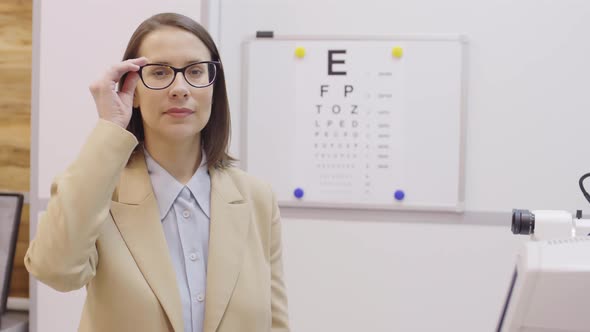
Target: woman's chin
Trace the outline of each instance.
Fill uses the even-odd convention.
[[[172,126],[172,128],[167,128],[162,134],[163,138],[167,140],[177,142],[181,142],[189,140],[194,139],[201,133],[193,127],[183,126]]]

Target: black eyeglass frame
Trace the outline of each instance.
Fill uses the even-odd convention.
[[[181,68],[177,68],[169,65],[163,64],[154,63],[148,64],[141,66],[138,72],[140,78],[144,86],[149,89],[154,90],[162,90],[167,88],[173,84],[176,78],[177,73],[181,72],[185,81],[191,86],[197,88],[203,88],[207,87],[211,85],[216,81],[217,77],[218,70],[221,70],[221,61],[201,61],[191,63],[186,66]],[[158,88],[154,88],[147,85],[144,80],[142,72],[144,68],[151,66],[160,66],[167,67],[173,70],[174,73],[172,81],[164,87]],[[187,80],[185,72],[188,68],[200,64],[213,64],[215,69],[214,77],[208,85],[199,86],[192,84]]]

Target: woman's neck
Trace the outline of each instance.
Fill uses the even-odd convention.
[[[146,149],[152,158],[178,181],[184,185],[190,180],[202,161],[201,138],[199,134],[194,139],[179,141],[168,140],[161,138],[150,139],[146,135],[144,144]]]

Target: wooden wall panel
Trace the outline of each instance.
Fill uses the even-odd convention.
[[[0,5],[0,190],[26,192],[30,191],[30,111],[31,89],[32,0],[1,0]],[[28,297],[28,274],[23,265],[23,259],[29,240],[29,209],[28,204],[24,206],[23,216],[19,230],[19,238],[9,296]]]
[[[30,103],[31,69],[32,13],[32,0],[2,0],[0,7],[0,189],[7,190],[29,191],[30,165]]]
[[[17,246],[14,261],[13,273],[11,278],[11,282],[9,296],[16,297],[29,297],[29,275],[24,266],[24,256],[28,247],[29,241],[29,204],[24,205],[19,229]]]

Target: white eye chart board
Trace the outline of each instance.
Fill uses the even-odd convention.
[[[247,41],[243,44],[242,138],[241,145],[242,167],[250,173],[271,183],[281,206],[343,208],[416,210],[463,212],[464,203],[464,154],[466,99],[466,39],[460,36],[446,37],[311,38],[283,37],[259,38]]]

